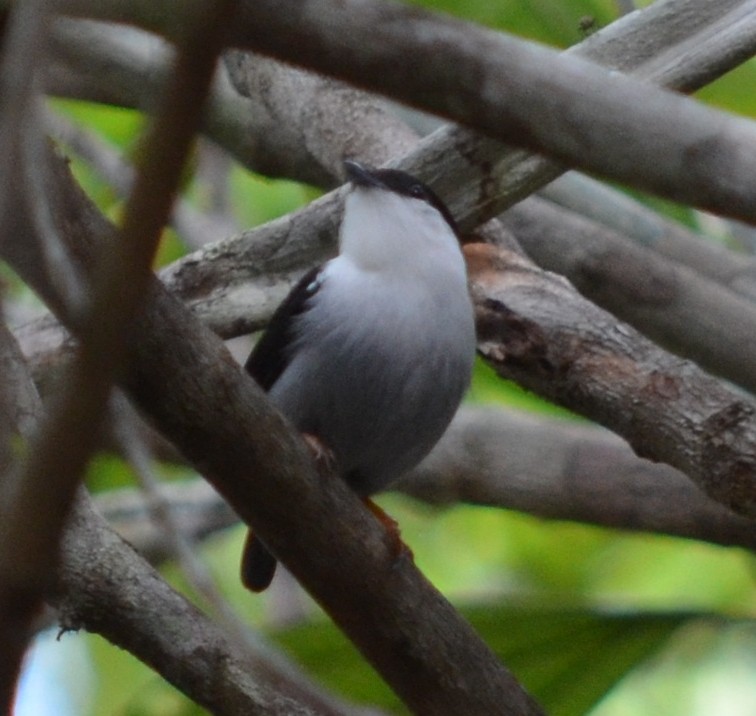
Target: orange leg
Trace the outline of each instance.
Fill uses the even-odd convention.
[[[367,497],[362,497],[362,501],[368,509],[385,529],[388,545],[394,558],[407,557],[413,560],[413,554],[411,550],[402,540],[398,523],[377,504]],[[309,433],[301,433],[310,451],[317,470],[321,474],[333,472],[338,465],[334,454],[316,435]]]
[[[377,504],[367,497],[362,497],[363,502],[368,509],[385,529],[388,544],[394,558],[406,557],[412,560],[414,557],[410,548],[403,542],[398,522],[395,520]]]

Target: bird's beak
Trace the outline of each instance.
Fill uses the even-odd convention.
[[[384,183],[376,176],[375,169],[359,163],[353,160],[345,160],[344,165],[347,178],[356,186],[382,188],[386,188]]]

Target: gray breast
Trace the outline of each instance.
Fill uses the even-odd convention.
[[[300,332],[308,337],[308,343],[296,345],[293,360],[270,391],[270,396],[301,431],[314,434],[334,452],[341,472],[357,492],[366,495],[378,491],[422,459],[439,439],[453,416],[468,384],[474,352],[474,331],[470,306],[453,300],[453,316],[435,306],[429,311],[397,301],[391,296],[375,297],[356,298],[350,320],[339,322],[327,320],[330,315],[325,301],[314,310],[297,319],[309,322]],[[384,301],[380,312],[360,304],[378,298]],[[429,325],[420,318],[428,315],[439,322]],[[428,300],[432,298],[414,295],[413,300]],[[374,319],[359,318],[361,313]]]

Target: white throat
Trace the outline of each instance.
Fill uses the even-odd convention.
[[[366,271],[388,271],[392,273],[407,271],[416,273],[439,263],[464,277],[464,264],[456,235],[447,222],[437,209],[424,201],[381,189],[357,187],[351,191],[346,200],[340,238],[341,255],[349,259],[359,268]]]

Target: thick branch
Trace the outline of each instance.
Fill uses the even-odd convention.
[[[395,487],[420,499],[437,504],[448,504],[460,501],[513,509],[552,519],[571,520],[629,530],[656,532],[756,550],[755,521],[735,514],[708,498],[683,474],[664,464],[655,464],[637,457],[625,442],[612,433],[592,426],[489,408],[468,409],[460,411],[447,434],[424,462]]]
[[[349,714],[306,686],[253,650],[243,650],[195,607],[179,594],[94,512],[88,499],[82,494],[76,506],[62,546],[62,566],[57,593],[53,601],[64,629],[85,628],[128,650],[201,705],[215,714],[275,714],[281,716],[296,714]]]
[[[696,482],[711,497],[744,514],[756,517],[756,406],[707,375],[691,363],[669,355],[583,298],[565,281],[541,271],[507,251],[480,244],[466,246],[478,315],[479,349],[499,373],[606,426],[626,438],[639,455],[675,466]]]
[[[552,519],[572,520],[626,530],[654,532],[756,550],[756,531],[752,520],[735,514],[705,496],[686,476],[666,465],[638,458],[621,438],[596,426],[488,407],[463,407],[438,445],[424,462],[393,487],[431,504],[448,505],[463,502],[512,509]],[[238,522],[238,518],[213,488],[203,480],[195,479],[162,485],[160,489],[183,533],[197,541]],[[142,492],[126,488],[97,496],[97,506],[112,527],[155,564],[171,557],[166,541],[149,517]]]
[[[5,325],[4,321],[0,319],[0,504],[4,503],[10,491],[20,440],[29,436],[35,426],[41,406],[21,351],[13,336]],[[36,585],[28,585],[18,574],[19,553],[15,544],[7,542],[0,542],[0,642],[3,646],[3,657],[0,661],[0,712],[10,712],[18,677],[27,645],[31,635],[31,623],[39,606]]]
[[[385,164],[392,156],[406,152],[415,144],[417,137],[407,126],[378,103],[375,97],[328,78],[299,70],[251,53],[231,51],[226,54],[225,63],[233,83],[239,93],[250,100],[250,109],[254,117],[255,132],[263,143],[280,142],[280,147],[270,147],[271,153],[288,159],[291,169],[283,175],[298,179],[303,173],[294,166],[294,157],[307,166],[317,166],[329,179],[319,184],[329,187],[339,183],[343,175],[342,161],[346,157],[359,157],[374,164]]]
[[[756,171],[756,128],[751,124],[621,75],[611,74],[594,65],[480,27],[381,0],[346,2],[342,0],[251,0],[243,4],[243,18],[233,39],[241,45],[323,72],[442,115],[507,142],[546,153],[559,160],[677,200],[748,221],[756,222],[756,190],[750,180]],[[744,13],[739,22],[755,28],[756,13]]]
[[[722,376],[756,394],[756,306],[751,300],[738,295],[689,269],[632,243],[621,236],[587,219],[539,198],[530,197],[501,215],[503,225],[514,233],[525,250],[540,266],[567,276],[583,294],[669,349],[694,360],[711,372]]]
[[[622,192],[575,172],[571,172],[543,188],[539,193],[543,197],[622,235],[636,244],[692,269],[696,272],[752,300],[756,299],[756,257],[730,250],[726,247],[651,209]]]

